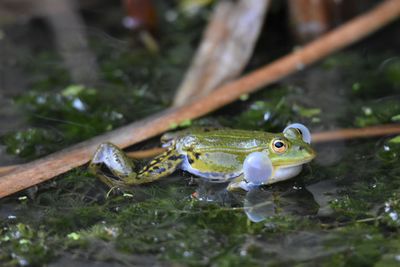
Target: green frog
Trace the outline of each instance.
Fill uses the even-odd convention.
[[[279,182],[293,177],[299,174],[303,164],[310,162],[316,155],[315,151],[310,147],[311,136],[307,128],[303,125],[296,123],[286,127],[282,133],[270,133],[266,132],[229,129],[206,128],[190,129],[166,134],[162,136],[161,142],[166,149],[164,153],[156,157],[141,169],[136,170],[135,165],[118,147],[110,143],[102,143],[95,153],[89,165],[91,172],[96,174],[102,181],[111,187],[127,187],[152,182],[172,174],[175,170],[180,169],[214,183],[229,182],[228,190],[242,189],[247,190],[257,186]]]

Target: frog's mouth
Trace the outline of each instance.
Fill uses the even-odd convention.
[[[281,164],[283,165],[277,164],[275,166],[280,169],[287,168],[297,167],[308,163],[311,162],[314,157],[310,157],[310,158],[300,161],[296,161],[295,163]]]
[[[316,157],[316,153],[312,150],[308,153],[306,154],[301,157],[297,157],[297,159],[291,160],[285,159],[287,160],[279,160],[278,158],[277,162],[274,162],[273,165],[277,168],[288,168],[300,166],[304,164],[306,164],[310,162]]]
[[[301,172],[302,168],[303,165],[309,163],[315,156],[308,158],[301,161],[297,161],[296,163],[281,165],[277,165],[275,169],[271,178],[269,179],[268,184],[275,183],[277,182],[286,180],[296,176]]]
[[[296,165],[290,166],[280,167],[275,170],[274,171],[272,177],[268,180],[268,184],[286,180],[296,176],[301,172],[302,168],[302,164],[298,164],[300,165]]]

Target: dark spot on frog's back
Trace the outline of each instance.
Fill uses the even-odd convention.
[[[146,167],[145,165],[139,173],[143,173],[145,171],[149,169],[149,165],[146,165]]]
[[[187,157],[189,164],[191,164],[195,161],[190,157],[189,156]]]
[[[158,158],[154,159],[150,162],[149,166],[150,165],[154,165],[160,162],[160,159]]]
[[[175,161],[181,158],[183,156],[171,155],[172,156],[168,157],[168,160],[171,161]]]
[[[166,169],[164,168],[158,168],[160,169],[156,170],[156,172],[161,173],[166,171]]]
[[[201,154],[199,153],[194,153],[195,158],[198,159],[199,159]]]

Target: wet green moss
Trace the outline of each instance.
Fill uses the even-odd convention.
[[[22,223],[18,223],[10,226],[2,226],[0,233],[0,244],[2,248],[0,252],[0,261],[4,263],[4,266],[25,266],[29,265],[34,266],[38,266],[45,262],[51,261],[54,255],[53,250],[51,247],[53,243],[52,240],[43,229],[39,230],[31,228],[30,226]]]

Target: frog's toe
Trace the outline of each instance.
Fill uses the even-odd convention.
[[[302,124],[298,123],[294,123],[289,125],[283,130],[284,135],[291,135],[291,129],[296,129],[302,137],[303,141],[309,144],[311,144],[311,133],[307,127]]]
[[[237,182],[231,182],[228,186],[227,190],[231,192],[239,191],[242,190],[249,191],[260,186],[259,184],[255,184],[251,182],[241,181]]]
[[[266,152],[253,152],[247,156],[243,164],[243,172],[245,181],[250,185],[254,185],[256,186],[260,185],[267,184],[269,179],[273,173],[273,166],[271,160]]]

